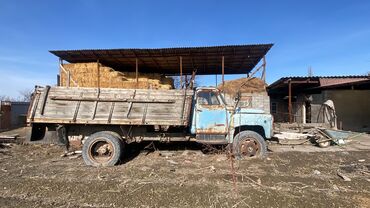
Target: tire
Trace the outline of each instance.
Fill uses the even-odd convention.
[[[236,158],[239,159],[250,157],[255,158],[255,157],[260,158],[264,157],[266,155],[267,151],[267,146],[265,141],[263,137],[259,134],[253,131],[242,131],[237,134],[234,138],[233,145],[233,152]]]
[[[82,149],[82,156],[86,165],[93,166],[113,166],[117,164],[120,160],[123,152],[124,144],[119,137],[120,136],[113,132],[104,131],[98,132],[91,135],[85,142]]]

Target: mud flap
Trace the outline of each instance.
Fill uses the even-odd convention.
[[[65,145],[58,136],[56,127],[52,126],[47,126],[39,124],[34,124],[30,127],[26,127],[26,137],[24,141],[24,143],[33,144],[50,144]]]

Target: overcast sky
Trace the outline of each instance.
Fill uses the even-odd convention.
[[[218,1],[214,0],[204,1],[177,0],[161,1],[130,1],[66,0],[60,1],[54,0],[36,1],[0,0],[0,95],[18,96],[18,91],[38,85],[55,84],[58,70],[58,59],[47,51],[55,49],[135,48],[158,48],[165,47],[271,43],[275,44],[267,56],[267,82],[271,83],[283,76],[307,76],[308,67],[312,67],[313,75],[363,75],[370,71],[370,1],[344,1],[338,0],[328,1],[255,1]],[[202,86],[214,84],[215,76],[201,79]]]

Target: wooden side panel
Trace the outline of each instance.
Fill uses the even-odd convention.
[[[44,99],[33,99],[31,110],[36,109],[34,114],[30,114],[28,121],[32,123],[65,123],[88,124],[110,124],[127,125],[131,124],[138,125],[160,125],[187,126],[189,122],[191,106],[194,92],[191,90],[159,90],[102,88],[101,87],[100,91],[96,88],[78,88],[56,87],[51,87],[48,92],[45,104],[41,103]],[[45,92],[44,88],[40,88],[36,90],[36,96],[43,97]],[[41,113],[43,107],[43,114]]]

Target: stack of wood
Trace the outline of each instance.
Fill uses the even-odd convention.
[[[150,74],[138,74],[138,82],[136,82],[136,72],[121,72],[117,71],[110,67],[105,66],[101,64],[95,63],[74,63],[72,64],[63,64],[64,69],[70,73],[70,86],[74,86],[73,81],[77,83],[78,87],[95,87],[108,88],[143,89],[174,89],[173,78],[168,78],[159,74],[152,73]],[[61,72],[61,86],[67,86],[68,76],[66,72]]]

